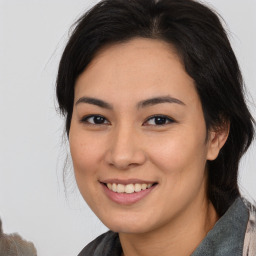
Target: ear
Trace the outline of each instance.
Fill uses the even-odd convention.
[[[215,160],[218,156],[219,153],[221,149],[224,145],[228,137],[230,128],[230,122],[224,122],[221,127],[216,128],[218,129],[212,130],[210,131],[208,136],[208,145],[207,160]]]

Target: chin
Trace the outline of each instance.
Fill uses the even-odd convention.
[[[109,218],[105,218],[108,220],[106,221],[105,222],[103,218],[102,221],[104,225],[105,225],[111,230],[118,233],[138,233],[136,234],[149,232],[154,225],[153,226],[152,218],[151,218],[144,216],[138,216],[135,214],[127,214],[125,215],[111,218],[111,221]],[[117,216],[117,214],[114,215]]]
[[[107,227],[109,228],[109,229],[117,233],[135,234],[139,234],[146,233],[150,231],[148,228],[149,227],[137,226],[132,226],[132,224],[125,224],[121,225],[115,224]]]

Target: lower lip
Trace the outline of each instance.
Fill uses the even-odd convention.
[[[139,191],[141,192],[127,193],[120,193],[114,192],[106,187],[104,184],[100,184],[103,186],[104,191],[108,197],[110,199],[118,204],[127,205],[133,204],[141,200],[147,196],[156,186],[156,185],[150,187],[150,188],[143,190]]]

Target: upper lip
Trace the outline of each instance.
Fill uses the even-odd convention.
[[[156,183],[156,181],[152,181],[146,180],[137,179],[131,178],[133,179],[110,179],[100,180],[101,184],[102,183],[108,184],[107,183],[113,184],[113,183],[117,184],[121,184],[125,185],[130,184],[137,184],[135,183],[142,184],[152,184]]]

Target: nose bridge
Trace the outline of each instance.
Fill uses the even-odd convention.
[[[132,125],[126,123],[122,123],[113,128],[112,133],[111,140],[108,152],[107,157],[109,164],[113,165],[120,169],[125,169],[134,166],[142,164],[145,160],[145,154],[141,146],[141,141],[139,133]]]

